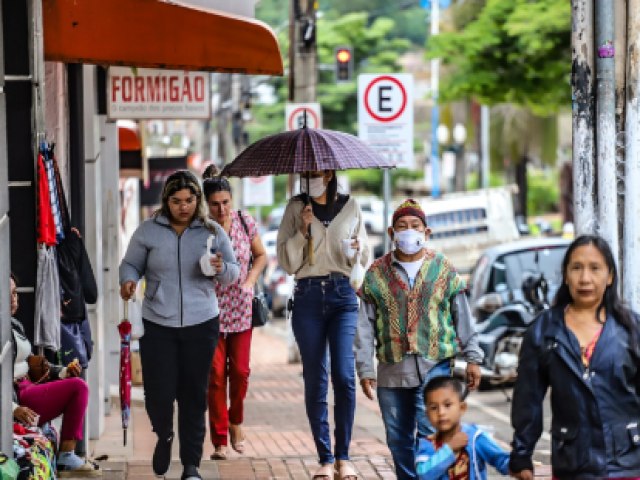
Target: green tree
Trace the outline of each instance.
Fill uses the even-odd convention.
[[[450,68],[441,85],[441,100],[448,101],[473,97],[485,104],[512,103],[525,107],[535,114],[544,116],[570,104],[571,42],[571,4],[565,0],[488,0],[477,18],[468,23],[461,31],[441,34],[428,41],[428,57],[441,58]]]
[[[555,160],[555,148],[548,148],[557,141],[554,131],[555,119],[551,115],[570,105],[571,43],[571,4],[565,0],[488,0],[480,11],[482,0],[477,0],[469,4],[466,11],[460,10],[454,18],[463,27],[460,31],[448,32],[429,39],[427,55],[432,58],[441,58],[447,67],[440,91],[441,100],[449,101],[473,98],[483,104],[500,105],[492,122],[492,130],[500,133],[492,136],[492,157],[503,164],[508,161],[515,170],[515,178],[520,188],[520,213],[527,214],[528,185],[526,172],[528,161],[537,138],[542,138],[540,158],[548,162]]]
[[[357,74],[372,72],[378,73],[397,72],[400,68],[396,61],[401,54],[409,49],[410,44],[406,39],[392,38],[391,33],[395,27],[395,21],[385,17],[379,17],[371,25],[367,24],[369,14],[362,12],[347,14],[337,18],[328,15],[318,21],[318,63],[330,68],[322,68],[319,73],[317,92],[317,97],[323,108],[323,123],[325,127],[355,134],[357,126]],[[353,48],[354,62],[354,73],[352,82],[336,84],[333,71],[335,46],[349,45]]]

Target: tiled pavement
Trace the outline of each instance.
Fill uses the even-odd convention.
[[[317,466],[317,460],[304,409],[301,366],[286,364],[287,352],[286,342],[272,326],[255,331],[252,347],[252,369],[249,391],[246,401],[244,429],[247,437],[245,455],[239,455],[231,451],[226,461],[212,461],[208,459],[213,450],[208,437],[205,442],[204,457],[200,471],[204,479],[254,480],[261,479],[309,479]],[[141,393],[138,387],[134,393],[132,409],[132,426],[127,447],[123,447],[118,406],[114,405],[111,415],[106,417],[105,433],[97,442],[91,442],[91,452],[94,458],[109,457],[102,462],[104,480],[150,480],[154,478],[150,465],[155,439],[141,401]],[[384,441],[384,432],[376,402],[369,401],[359,391],[351,451],[352,460],[362,480],[395,479],[391,458]],[[180,479],[181,470],[175,441],[171,468],[166,476],[167,480]],[[549,476],[546,468],[537,472],[541,479]]]

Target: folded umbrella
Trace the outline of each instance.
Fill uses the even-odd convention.
[[[131,334],[132,326],[128,319],[128,302],[125,301],[124,308],[124,317],[118,326],[121,341],[120,348],[120,359],[119,388],[122,420],[123,434],[123,443],[126,447],[127,439],[127,430],[129,426],[131,397],[131,373],[130,350]]]

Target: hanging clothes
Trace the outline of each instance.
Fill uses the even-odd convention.
[[[71,227],[68,208],[58,165],[54,152],[55,144],[51,144],[49,151],[49,155],[53,168],[55,179],[57,193],[63,230],[66,234]]]
[[[45,144],[41,147],[42,149],[44,162],[49,188],[51,209],[55,223],[56,237],[58,242],[64,238],[63,223],[62,225],[61,210],[58,195],[58,189],[52,160],[51,151]]]
[[[38,249],[37,275],[35,309],[34,334],[34,345],[56,351],[60,349],[60,328],[61,312],[60,286],[55,247],[47,247],[41,244]]]
[[[42,243],[48,246],[56,245],[56,229],[50,201],[49,183],[44,162],[44,155],[42,150],[38,156],[37,167],[37,186],[38,190],[37,201],[38,206],[37,225],[37,242]]]

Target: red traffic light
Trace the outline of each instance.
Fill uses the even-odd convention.
[[[348,63],[351,59],[351,51],[348,49],[338,49],[336,52],[336,58],[338,62],[343,63]]]

